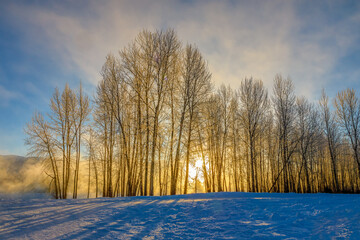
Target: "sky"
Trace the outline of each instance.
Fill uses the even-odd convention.
[[[0,0],[0,154],[26,155],[24,128],[35,111],[45,113],[49,111],[49,100],[56,86],[61,89],[68,83],[72,87],[77,87],[81,82],[89,95],[93,96],[95,88],[101,78],[99,73],[107,54],[111,52],[115,54],[131,42],[142,29],[152,30],[174,28],[182,42],[196,44],[208,62],[215,86],[228,85],[235,89],[239,87],[241,81],[246,77],[261,79],[271,94],[274,76],[278,73],[293,80],[297,96],[305,96],[315,103],[324,87],[330,97],[334,97],[338,91],[349,87],[356,89],[360,95],[360,1],[293,1],[289,0],[259,1],[218,1],[166,0],[142,1],[134,0],[74,1]]]

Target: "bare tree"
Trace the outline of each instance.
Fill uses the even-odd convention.
[[[82,87],[82,84],[80,84],[79,93],[78,91],[77,98],[77,105],[76,109],[72,118],[75,123],[75,128],[76,136],[75,134],[76,156],[76,161],[74,179],[74,183],[73,198],[77,198],[78,185],[79,177],[79,173],[80,169],[79,168],[81,156],[81,148],[82,142],[83,126],[85,123],[91,110],[89,106],[89,100],[88,96],[84,95]]]
[[[193,123],[201,103],[206,100],[211,89],[210,79],[211,75],[208,70],[207,65],[200,53],[198,49],[188,44],[185,49],[183,77],[184,81],[184,97],[188,100],[184,101],[188,104],[188,127],[187,129],[188,133],[186,147],[186,170],[184,188],[184,194],[187,194],[188,183],[189,173],[190,153],[191,147],[191,141],[193,129]]]
[[[31,153],[38,156],[45,157],[50,160],[52,172],[51,178],[54,180],[55,198],[67,198],[70,180],[73,175],[74,184],[73,193],[73,197],[77,198],[77,186],[80,160],[82,127],[90,111],[88,98],[83,93],[80,86],[79,98],[74,91],[66,84],[65,88],[61,94],[56,88],[50,103],[51,112],[48,115],[50,121],[45,121],[42,115],[36,113],[31,122],[27,126],[25,131],[28,136],[26,143],[31,146]],[[62,166],[58,166],[58,159]],[[72,169],[76,170],[72,174]],[[75,162],[74,159],[74,150],[75,152]]]
[[[359,153],[360,133],[360,104],[359,99],[356,95],[355,89],[348,89],[338,93],[335,101],[335,105],[338,118],[346,132],[351,144],[353,152],[354,159],[357,164],[358,172],[360,177],[360,157]]]
[[[311,163],[312,159],[311,148],[313,144],[319,141],[319,136],[320,134],[318,130],[319,123],[318,118],[319,120],[318,112],[314,108],[314,106],[307,101],[304,97],[297,99],[296,103],[297,113],[297,124],[299,143],[299,150],[301,157],[301,165],[299,173],[299,181],[300,183],[302,170],[304,170],[305,174],[306,184],[306,192],[313,192],[310,178]],[[298,190],[300,192],[304,191]]]
[[[68,188],[70,179],[71,171],[72,157],[72,153],[76,139],[77,134],[75,122],[73,121],[73,117],[76,113],[76,94],[70,88],[67,83],[65,88],[61,95],[56,88],[52,98],[50,106],[51,108],[51,113],[48,115],[51,120],[51,126],[56,136],[56,144],[62,153],[62,192],[61,190],[62,195],[61,198],[67,198]]]
[[[240,106],[240,116],[241,124],[245,131],[247,141],[246,142],[248,148],[250,153],[250,160],[251,170],[250,172],[252,185],[251,186],[250,191],[259,191],[259,181],[256,172],[257,147],[256,144],[258,140],[259,136],[262,132],[262,128],[261,124],[264,123],[265,118],[268,105],[268,101],[267,92],[263,86],[262,80],[254,80],[251,78],[249,79],[245,79],[241,84],[239,92]]]
[[[165,32],[160,31],[156,32],[156,43],[154,59],[155,68],[154,77],[154,91],[152,97],[152,107],[154,116],[152,136],[151,164],[150,167],[150,196],[154,195],[154,185],[155,163],[155,156],[159,126],[159,116],[162,109],[165,98],[169,87],[167,83],[169,70],[173,67],[176,67],[177,62],[176,62],[178,51],[180,47],[180,43],[178,40],[174,30],[168,30]]]
[[[45,162],[50,164],[51,174],[47,175],[51,177],[51,180],[54,185],[54,197],[57,199],[63,197],[60,179],[60,174],[58,165],[57,160],[57,153],[56,144],[55,140],[52,135],[54,134],[48,122],[45,121],[43,115],[39,113],[35,113],[30,123],[26,124],[25,132],[27,136],[25,143],[26,145],[30,146],[30,150],[29,155],[44,158]]]
[[[279,169],[278,175],[269,191],[271,191],[277,183],[276,191],[287,192],[294,191],[294,180],[292,175],[291,166],[291,158],[296,149],[297,145],[296,133],[295,131],[294,124],[296,113],[295,104],[295,100],[294,87],[292,82],[289,78],[285,79],[280,75],[276,75],[274,82],[274,95],[272,99],[276,122],[277,126],[279,147],[279,160],[281,160],[281,169]],[[282,185],[279,185],[278,179],[281,177],[282,179]]]
[[[338,158],[340,143],[340,134],[338,124],[335,118],[335,116],[330,110],[328,104],[328,98],[325,93],[324,89],[323,89],[321,98],[319,102],[322,112],[322,121],[324,122],[324,126],[323,131],[326,137],[328,149],[330,156],[332,171],[334,190],[337,193],[340,189],[339,190],[338,172],[337,168],[338,162]]]

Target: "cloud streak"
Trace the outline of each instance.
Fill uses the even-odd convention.
[[[21,98],[22,100],[23,96],[20,93],[6,89],[6,88],[0,85],[0,106],[1,106],[5,107],[9,105],[11,101]]]

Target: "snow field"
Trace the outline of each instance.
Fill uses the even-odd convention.
[[[18,198],[0,197],[0,239],[329,239],[333,238],[360,239],[360,195],[330,194],[304,194],[232,193],[211,193],[209,194],[196,194],[158,197],[142,197],[54,200],[55,199]]]

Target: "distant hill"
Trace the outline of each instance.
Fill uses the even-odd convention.
[[[45,191],[46,187],[45,182],[45,175],[42,170],[42,165],[40,160],[36,158],[29,158],[21,156],[11,155],[0,155],[0,193],[12,193],[35,192],[41,192]]]

